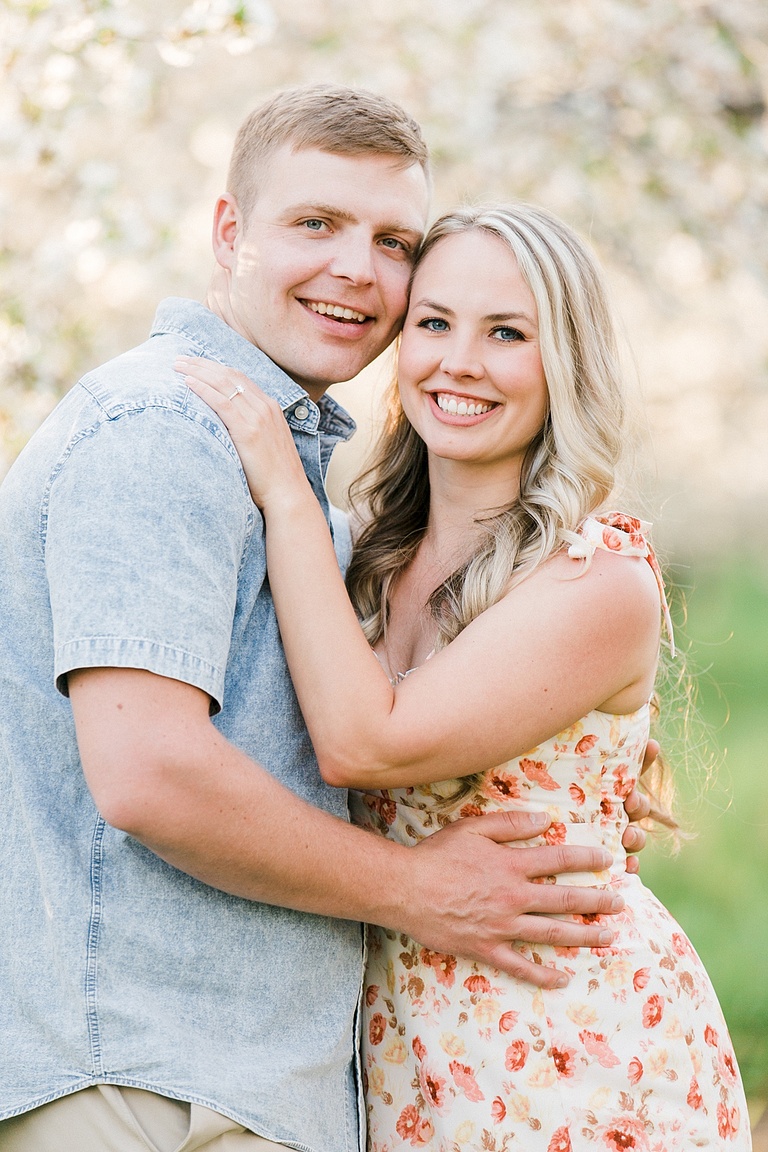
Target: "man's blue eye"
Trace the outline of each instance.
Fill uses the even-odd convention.
[[[382,240],[382,244],[387,247],[393,249],[405,249],[403,242],[393,237],[387,237]]]
[[[318,219],[311,219],[304,222],[305,225],[309,230],[318,231],[323,228],[324,222]]]

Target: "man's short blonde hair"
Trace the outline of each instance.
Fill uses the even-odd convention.
[[[364,89],[321,84],[282,90],[253,111],[240,127],[234,144],[227,181],[227,189],[235,198],[245,218],[250,214],[271,154],[287,143],[297,150],[310,148],[343,155],[385,155],[400,159],[403,168],[419,163],[429,179],[428,150],[418,123],[393,101],[384,96]]]

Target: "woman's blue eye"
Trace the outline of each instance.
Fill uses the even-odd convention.
[[[429,318],[425,318],[419,322],[418,327],[427,329],[427,330],[435,332],[443,332],[448,330],[448,323],[445,319],[437,317],[433,317]]]
[[[503,326],[494,329],[492,334],[502,342],[511,342],[525,340],[524,336],[517,328]]]

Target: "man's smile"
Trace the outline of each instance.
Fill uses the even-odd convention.
[[[324,301],[313,301],[300,299],[300,303],[315,313],[326,316],[343,323],[350,322],[361,324],[374,318],[349,307]]]

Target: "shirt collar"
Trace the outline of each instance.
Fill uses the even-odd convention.
[[[329,396],[325,394],[316,405],[301,387],[259,349],[241,336],[216,314],[199,302],[183,298],[171,297],[162,301],[158,306],[150,336],[172,333],[181,335],[198,349],[200,355],[241,371],[255,382],[279,403],[292,427],[308,433],[321,433],[337,441],[347,441],[356,430],[355,422],[345,409]],[[303,408],[309,413],[302,420]]]

